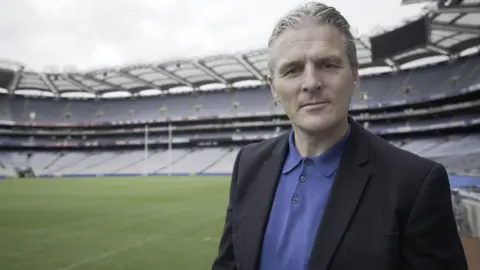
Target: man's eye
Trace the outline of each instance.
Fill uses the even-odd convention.
[[[292,73],[294,74],[300,71],[300,69],[298,68],[290,68],[290,70],[289,68],[285,74],[292,74]]]

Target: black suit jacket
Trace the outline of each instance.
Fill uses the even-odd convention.
[[[466,260],[453,215],[450,186],[445,168],[439,164],[395,147],[352,121],[352,128],[330,195],[324,214],[323,220],[318,229],[308,267],[312,270],[355,270],[360,269],[377,270],[405,270],[409,269],[428,270],[467,270]],[[288,133],[272,139],[246,146],[238,154],[234,166],[224,229],[219,246],[219,252],[213,263],[212,270],[258,270],[263,237],[281,170],[287,153]]]

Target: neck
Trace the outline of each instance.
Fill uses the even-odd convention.
[[[301,156],[317,156],[322,154],[329,150],[332,146],[336,144],[346,133],[348,129],[348,120],[347,119],[327,130],[323,130],[319,132],[315,132],[314,134],[303,131],[295,126],[293,127],[295,136],[294,137],[294,142],[297,150]]]

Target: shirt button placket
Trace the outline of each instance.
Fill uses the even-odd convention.
[[[292,199],[292,203],[294,204],[298,204],[299,203],[299,199],[297,195],[294,195]]]

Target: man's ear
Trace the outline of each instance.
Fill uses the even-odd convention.
[[[359,89],[360,83],[360,79],[358,71],[358,64],[355,64],[352,68],[353,77],[354,81],[354,91]]]
[[[280,102],[279,101],[275,88],[273,81],[273,77],[271,75],[267,75],[267,81],[269,85],[270,90],[273,97],[276,101],[276,102]]]

